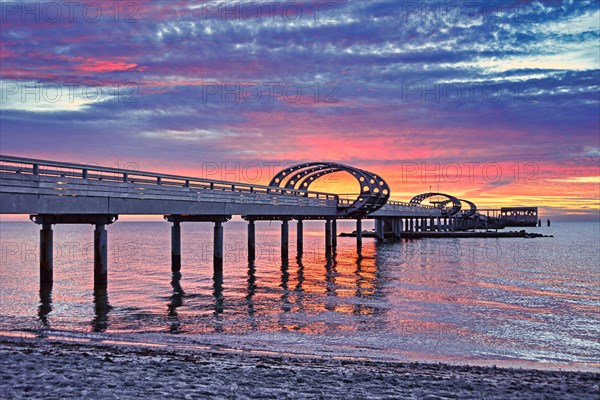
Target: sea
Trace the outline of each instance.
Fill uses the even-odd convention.
[[[246,223],[240,220],[224,223],[225,252],[222,278],[213,274],[212,223],[182,223],[182,265],[180,274],[171,273],[170,224],[166,222],[117,222],[108,226],[109,281],[106,290],[93,287],[93,225],[54,225],[54,282],[51,288],[39,286],[39,226],[29,222],[0,222],[0,334],[143,344],[176,348],[200,348],[341,358],[502,366],[526,368],[600,371],[600,222],[554,222],[550,225],[525,229],[552,237],[524,238],[441,238],[377,242],[365,237],[360,255],[354,237],[338,237],[335,253],[327,256],[324,243],[324,222],[304,222],[304,251],[300,257],[296,251],[295,224],[290,222],[289,260],[282,262],[280,244],[280,222],[256,222],[257,254],[254,263],[247,260]],[[356,229],[351,221],[339,221],[338,233]],[[363,229],[372,229],[371,223],[364,222]]]

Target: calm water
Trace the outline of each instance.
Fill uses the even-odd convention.
[[[257,259],[252,267],[246,262],[246,224],[233,221],[225,224],[225,260],[223,285],[215,284],[212,274],[212,225],[207,223],[183,223],[182,276],[173,280],[170,270],[170,225],[166,223],[118,222],[109,227],[109,293],[94,293],[93,278],[92,226],[56,226],[54,232],[55,250],[54,285],[50,293],[39,291],[38,252],[38,227],[32,223],[0,222],[1,246],[0,289],[0,330],[69,333],[134,337],[140,340],[219,345],[239,348],[384,358],[525,366],[600,369],[600,223],[554,223],[552,227],[527,229],[551,235],[555,238],[519,239],[427,239],[380,244],[365,238],[362,258],[357,258],[354,238],[338,238],[338,251],[332,260],[325,257],[322,223],[305,223],[305,253],[301,260],[291,257],[287,266],[279,261],[279,223],[257,222]],[[295,255],[294,223],[290,227],[290,255]],[[342,221],[337,231],[351,231],[354,225]]]

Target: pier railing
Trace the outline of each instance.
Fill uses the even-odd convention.
[[[389,200],[386,204],[386,205],[393,206],[411,207],[422,208],[430,209],[434,209],[437,207],[426,205],[416,204],[407,202],[403,202],[399,201]]]
[[[387,200],[386,207],[391,205],[391,208],[398,207],[407,207],[423,209],[437,209],[433,206],[404,202],[399,201]],[[356,201],[356,199],[344,198],[339,198],[338,203],[342,206],[349,205]]]
[[[141,171],[135,169],[104,167],[91,164],[70,163],[0,155],[1,190],[5,192],[27,194],[59,196],[86,196],[201,201],[247,204],[330,207],[348,207],[357,200],[346,196],[323,192],[217,180],[178,175]],[[419,211],[438,210],[433,206],[389,200],[384,207],[387,212]]]
[[[83,190],[104,193],[114,190],[123,192],[126,187],[128,195],[137,194],[147,197],[154,195],[166,195],[184,192],[204,192],[219,197],[217,193],[232,194],[247,194],[251,198],[268,196],[271,202],[276,204],[279,198],[285,202],[285,198],[305,198],[314,205],[320,203],[330,205],[334,202],[338,204],[338,195],[323,192],[281,188],[236,182],[223,181],[193,177],[117,168],[103,167],[87,164],[66,163],[9,156],[0,156],[0,173],[18,176],[27,181],[39,180],[45,185],[41,188],[51,192],[46,194],[75,195]]]

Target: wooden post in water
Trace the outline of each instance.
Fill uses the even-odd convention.
[[[325,223],[325,251],[327,256],[331,253],[332,245],[332,240],[331,236],[332,230],[332,224],[330,219],[327,219]]]
[[[383,218],[375,218],[375,231],[377,239],[380,243],[384,241],[385,233],[385,229],[384,225],[385,223]]]
[[[303,252],[303,220],[298,218],[297,223],[297,233],[296,237],[297,245],[297,256],[301,256]]]
[[[357,218],[356,223],[356,229],[357,249],[357,253],[360,255],[362,251],[362,220]]]
[[[402,232],[403,228],[402,229],[403,222],[401,218],[397,218],[392,220],[393,225],[393,232],[395,239],[400,239],[401,237]]]
[[[108,267],[107,234],[106,225],[102,223],[95,224],[94,239],[94,282],[95,286],[107,286],[108,280]]]
[[[177,220],[173,220],[171,228],[171,243],[172,255],[171,259],[172,263],[171,267],[172,273],[179,273],[181,269],[181,223]]]
[[[281,256],[283,261],[287,261],[289,258],[289,220],[287,219],[283,219],[282,221],[281,232]]]
[[[331,225],[331,231],[332,249],[335,251],[337,247],[337,220],[335,219],[333,219]]]
[[[223,254],[224,256],[223,248],[224,244],[223,237],[223,223],[220,221],[215,221],[214,224],[213,260],[213,264],[214,272],[215,276],[222,276],[223,268]]]
[[[256,243],[255,226],[255,222],[252,218],[248,222],[248,261],[251,263],[255,261],[256,257]]]
[[[52,284],[53,280],[53,234],[52,225],[48,223],[43,223],[40,232],[40,284],[46,286]]]

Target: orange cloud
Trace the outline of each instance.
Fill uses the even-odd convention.
[[[125,71],[137,67],[138,64],[133,63],[129,63],[121,61],[110,61],[104,60],[86,59],[85,62],[78,67],[79,70],[85,72],[104,72]]]

